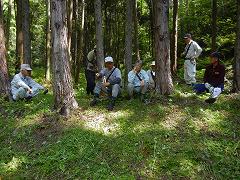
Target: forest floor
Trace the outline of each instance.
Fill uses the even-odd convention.
[[[182,84],[175,83],[175,93],[168,97],[163,97],[148,105],[142,104],[139,99],[118,101],[114,111],[109,113],[106,109],[107,101],[103,101],[100,105],[94,108],[89,107],[90,96],[86,95],[83,86],[76,89],[80,109],[74,111],[69,119],[60,116],[51,111],[53,103],[52,93],[45,95],[40,95],[29,102],[5,102],[0,99],[0,179],[110,179],[238,179],[240,175],[240,95],[223,93],[215,104],[209,105],[204,102],[208,95],[195,95],[189,87]]]

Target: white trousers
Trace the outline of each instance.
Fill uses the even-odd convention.
[[[184,65],[184,79],[187,84],[197,83],[196,82],[196,78],[195,80],[196,72],[196,62],[195,60],[189,61],[191,60],[185,60]]]

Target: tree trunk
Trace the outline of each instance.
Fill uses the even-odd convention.
[[[22,0],[22,13],[23,20],[22,24],[23,40],[23,62],[30,65],[32,64],[31,55],[31,44],[30,27],[30,7],[29,0]]]
[[[10,31],[11,25],[12,12],[13,6],[13,0],[9,0],[8,3],[8,14],[6,26],[6,32],[5,30],[6,34],[5,32],[6,36],[6,49],[9,49],[10,32],[12,31]]]
[[[67,116],[69,115],[71,109],[74,109],[78,107],[78,104],[75,99],[74,94],[71,75],[70,68],[68,45],[67,22],[66,23],[67,18],[67,14],[66,1],[51,0],[51,18],[52,40],[52,56],[53,68],[52,66],[53,72],[53,84],[54,102],[54,106],[57,111],[60,111],[60,114]]]
[[[125,54],[124,61],[125,59],[124,65],[125,63],[125,78],[126,76],[125,83],[126,81],[128,72],[131,71],[132,67],[132,39],[133,21],[133,13],[132,9],[133,5],[133,0],[127,0],[126,3],[126,15],[125,32]]]
[[[97,59],[98,69],[99,71],[103,68],[104,64],[104,58],[103,41],[103,37],[102,20],[101,4],[101,0],[95,0],[94,2],[95,12],[95,16],[96,32],[96,38],[97,54]]]
[[[217,35],[217,0],[212,0],[212,45],[211,43],[212,48],[212,52],[216,51],[217,47],[216,41]]]
[[[67,0],[67,7],[68,5],[67,12],[67,19],[68,35],[68,49],[70,57],[70,62],[72,61],[71,46],[72,33],[73,29],[73,0]]]
[[[16,23],[16,64],[15,68],[17,71],[20,67],[20,66],[23,62],[23,57],[24,59],[23,54],[23,36],[22,25],[23,21],[22,12],[22,0],[15,0],[17,6]]]
[[[233,91],[239,93],[240,91],[240,0],[237,0],[237,29],[236,27],[237,31],[236,37],[237,36],[236,40],[235,49],[235,56],[234,60],[235,58],[234,69],[234,76],[233,87]]]
[[[172,47],[170,53],[171,51],[171,69],[173,74],[176,74],[177,68],[177,49],[178,33],[178,11],[179,1],[177,0],[173,0],[173,23],[172,40],[172,44],[171,42]]]
[[[51,66],[51,18],[50,5],[50,3],[51,5],[50,0],[46,0],[47,12],[47,22],[46,26],[47,24],[46,39],[46,63],[45,76],[46,80],[50,81],[51,77],[51,68],[50,70]]]
[[[82,9],[78,11],[81,12],[81,18],[79,18],[80,23],[78,24],[81,24],[80,31],[79,29],[78,36],[78,52],[76,62],[76,69],[75,80],[75,84],[78,84],[79,82],[80,67],[81,63],[81,59],[83,59],[84,58],[83,53],[83,36],[85,21],[85,0],[80,0],[82,1],[80,5],[79,3],[79,7]]]
[[[154,41],[156,64],[156,93],[159,94],[168,95],[172,93],[173,89],[173,84],[171,76],[170,63],[170,44],[168,27],[169,15],[169,1],[162,0],[162,1],[157,0],[153,0],[154,28],[154,35],[155,39]]]
[[[7,61],[6,56],[5,38],[4,30],[3,17],[3,0],[0,0],[0,97],[3,96],[9,97],[10,87],[8,73]]]
[[[140,60],[139,43],[138,37],[139,39],[138,32],[138,20],[137,5],[137,0],[133,0],[134,2],[133,10],[134,16],[134,43],[136,58],[138,60]]]

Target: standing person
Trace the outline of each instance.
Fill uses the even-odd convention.
[[[87,63],[85,73],[85,75],[87,83],[86,91],[88,95],[90,94],[94,95],[94,92],[93,92],[95,85],[95,75],[98,71],[97,65],[97,61],[96,46],[95,46],[93,50],[88,53],[87,58]]]
[[[114,109],[116,99],[120,93],[121,89],[121,79],[122,79],[120,70],[114,66],[113,58],[109,56],[105,58],[105,67],[101,72],[96,74],[97,79],[101,80],[98,82],[97,83],[94,89],[94,99],[91,101],[90,106],[95,106],[98,102],[100,93],[103,92],[108,94],[110,99],[110,100],[109,104],[107,108],[110,112],[111,111]]]
[[[133,95],[134,92],[142,94],[141,95],[141,101],[146,102],[146,93],[148,89],[149,79],[149,78],[146,71],[142,69],[142,61],[137,61],[134,66],[133,70],[128,73],[128,99],[132,99]]]
[[[149,89],[151,90],[155,89],[155,61],[152,61],[151,65],[151,69],[148,70],[147,73],[149,77]]]
[[[45,94],[49,91],[48,90],[44,88],[44,87],[37,83],[30,77],[32,69],[31,68],[29,64],[22,64],[21,66],[20,73],[16,74],[11,82],[11,92],[13,96],[13,100],[16,101],[22,99],[30,100],[30,99],[38,94],[40,90],[44,90],[44,94]]]
[[[187,85],[190,85],[196,83],[196,77],[195,79],[196,73],[196,58],[198,58],[202,51],[202,49],[196,42],[192,40],[191,34],[187,34],[184,36],[184,40],[186,45],[185,50],[183,54],[185,58],[184,67],[184,78]]]
[[[225,67],[225,66],[221,64],[220,65],[221,54],[217,53],[219,52],[215,52],[211,54],[210,57],[211,64],[207,66],[205,71],[204,78],[204,84],[198,84],[194,85],[194,91],[197,93],[202,93],[207,91],[211,93],[210,97],[206,100],[204,101],[207,103],[213,103],[215,102],[217,97],[220,95],[224,88]]]

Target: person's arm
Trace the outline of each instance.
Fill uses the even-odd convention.
[[[194,58],[198,58],[202,52],[202,48],[195,42],[193,44],[194,50],[195,48],[196,53],[194,57]]]
[[[15,84],[19,87],[21,87],[27,90],[30,90],[30,87],[23,81],[22,80],[18,75],[16,75],[13,80],[15,83],[13,84]]]
[[[222,83],[224,83],[225,77],[225,66],[222,66],[222,68],[220,74],[220,78]]]
[[[204,83],[207,83],[208,82],[209,70],[209,66],[207,66],[205,70],[204,77]]]
[[[134,80],[136,76],[136,74],[132,71],[131,70],[128,74],[128,82],[132,84],[133,84]]]
[[[116,78],[115,78],[111,80],[109,78],[109,82],[111,85],[120,84],[121,82],[121,71],[118,69],[116,69],[115,72]]]
[[[31,88],[36,88],[41,90],[45,89],[43,86],[33,80],[32,78],[28,77],[29,86],[33,87]]]

